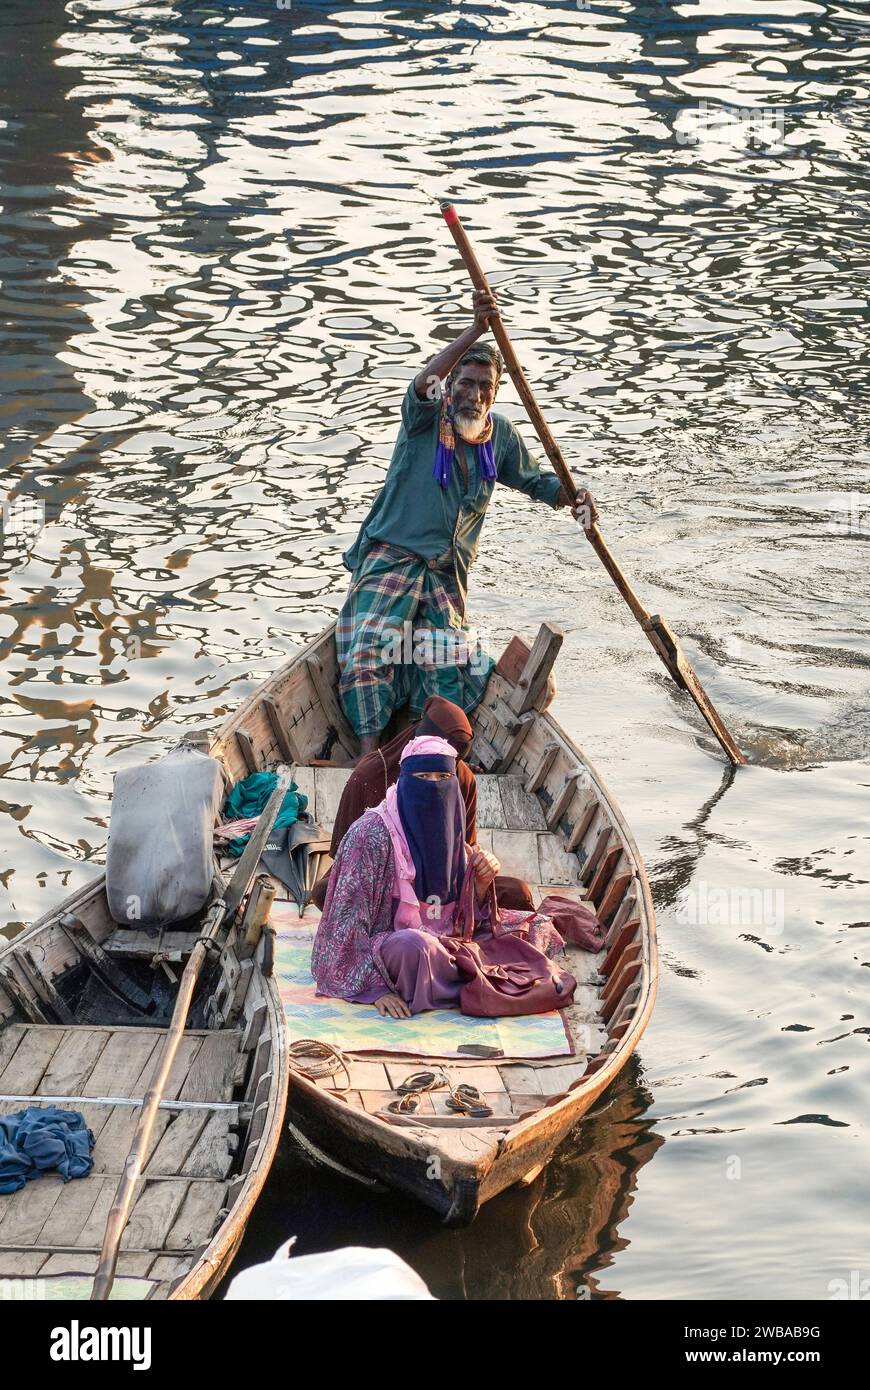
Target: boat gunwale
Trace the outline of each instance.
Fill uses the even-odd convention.
[[[169,1296],[171,1300],[189,1300],[197,1298],[207,1289],[210,1294],[227,1271],[270,1171],[282,1137],[289,1085],[289,1056],[285,1018],[274,977],[261,975],[264,997],[270,1002],[269,1017],[278,1020],[272,1039],[273,1082],[275,1075],[274,1059],[279,1059],[278,1084],[270,1086],[269,1108],[263,1130],[257,1144],[257,1154],[231,1208],[192,1268],[173,1285]],[[263,1145],[268,1133],[268,1143]]]

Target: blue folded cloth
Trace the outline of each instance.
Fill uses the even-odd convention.
[[[81,1113],[50,1107],[29,1107],[25,1110],[8,1115],[0,1115],[0,1196],[19,1190],[29,1180],[50,1169],[57,1169],[65,1181],[88,1175],[93,1165],[91,1154],[95,1140]]]

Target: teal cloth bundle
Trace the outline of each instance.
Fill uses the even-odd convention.
[[[261,771],[250,774],[236,785],[227,797],[224,807],[224,819],[232,820],[259,816],[265,807],[277,783],[277,773],[269,771]],[[285,796],[273,828],[279,830],[293,824],[307,807],[307,797],[298,791],[296,782],[292,782]],[[231,857],[240,857],[250,837],[246,834],[228,842],[225,849]]]

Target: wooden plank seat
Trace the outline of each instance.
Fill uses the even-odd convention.
[[[52,1171],[0,1199],[0,1276],[7,1265],[13,1277],[22,1277],[22,1252],[28,1252],[27,1269],[30,1274],[94,1273],[105,1222],[132,1141],[141,1103],[165,1030],[130,1027],[72,1027],[10,1023],[0,1034],[0,1113],[12,1113],[33,1104],[80,1111],[95,1137],[92,1173],[66,1183]],[[154,1297],[163,1296],[158,1286],[190,1268],[190,1252],[207,1244],[224,1205],[242,1117],[241,1106],[233,1101],[240,1047],[240,1032],[192,1030],[184,1035],[159,1113],[129,1222],[122,1238],[120,1273],[155,1279]]]
[[[119,926],[113,933],[102,942],[102,949],[111,956],[118,958],[139,959],[149,963],[157,957],[168,962],[181,962],[188,958],[200,936],[200,932],[180,929],[167,928],[163,932]]]

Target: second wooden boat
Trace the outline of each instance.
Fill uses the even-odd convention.
[[[91,1174],[66,1183],[53,1171],[0,1198],[0,1275],[7,1298],[89,1298],[108,1216],[128,1156],[142,1102],[166,1035],[180,976],[208,912],[158,934],[116,925],[109,914],[104,875],[72,895],[0,949],[0,1113],[52,1106],[81,1113],[96,1139]],[[284,1015],[271,971],[271,935],[267,929],[255,947],[245,942],[241,922],[230,922],[222,932],[197,990],[191,1015],[172,1068],[122,1242],[113,1297],[184,1300],[209,1296],[230,1266],[277,1149],[285,1107],[288,1076]],[[211,900],[219,898],[225,885],[216,860]]]

